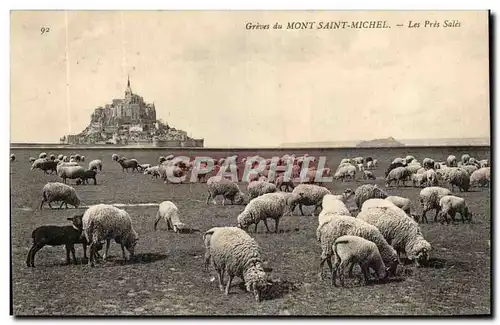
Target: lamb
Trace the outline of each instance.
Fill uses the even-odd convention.
[[[404,197],[396,196],[388,196],[388,197],[384,199],[392,203],[396,206],[401,209],[409,216],[411,216],[411,211],[413,207],[413,205],[410,199]]]
[[[426,173],[416,173],[418,174],[413,174],[411,175],[411,179],[413,187],[422,187],[427,181],[427,177]]]
[[[124,173],[126,169],[128,173],[129,168],[133,169],[132,170],[132,172],[136,169],[139,173],[138,164],[137,160],[133,159],[127,159],[124,157],[121,158],[120,158],[116,161],[122,166],[122,170]]]
[[[153,178],[157,178],[160,177],[159,166],[154,166],[147,168],[144,170],[144,174],[147,175],[152,175]]]
[[[439,202],[442,197],[446,195],[452,195],[451,191],[447,189],[442,187],[435,186],[433,187],[428,187],[421,190],[419,196],[419,201],[422,207],[423,211],[422,218],[422,222],[428,222],[426,215],[427,212],[434,209],[436,210],[436,214],[434,220],[436,223],[440,207]]]
[[[26,261],[27,267],[35,267],[34,262],[36,253],[46,245],[55,246],[65,245],[66,255],[66,264],[71,264],[70,255],[71,251],[74,265],[78,264],[75,254],[74,244],[83,244],[84,254],[84,258],[87,259],[86,250],[87,242],[82,236],[82,219],[83,215],[75,215],[72,217],[68,217],[67,220],[72,221],[72,224],[63,226],[47,225],[40,226],[33,230],[32,235],[33,243],[28,253]]]
[[[91,170],[96,170],[102,171],[102,161],[98,159],[94,160],[93,159],[90,163],[89,161],[88,169]]]
[[[120,157],[118,156],[120,155],[114,154],[112,156],[112,160],[114,161],[118,161]]]
[[[369,268],[372,268],[375,272],[378,279],[385,279],[388,275],[386,268],[376,244],[359,236],[344,235],[336,239],[333,245],[333,249],[335,261],[332,273],[332,284],[336,286],[336,275],[339,275],[341,285],[344,286],[344,272],[348,267],[351,278],[353,268],[356,264],[360,265],[364,278],[366,284],[369,279]]]
[[[450,184],[452,191],[454,190],[454,186],[458,187],[460,191],[468,191],[470,187],[470,177],[466,170],[465,170],[461,168],[448,168],[446,173],[444,175],[444,180],[449,182],[448,183]]]
[[[470,185],[472,186],[476,186],[478,185],[482,187],[487,186],[489,186],[491,179],[491,167],[483,167],[473,172],[470,177]]]
[[[68,209],[68,204],[73,205],[76,209],[80,204],[80,200],[74,188],[68,185],[62,183],[56,182],[50,182],[45,184],[42,190],[42,199],[39,209],[40,207],[40,211],[46,201],[51,209],[52,208],[51,203],[55,201],[61,201],[60,210],[64,204]]]
[[[270,232],[267,222],[267,218],[275,219],[275,233],[278,233],[278,229],[280,218],[282,218],[286,213],[291,212],[288,204],[287,203],[287,198],[281,193],[267,193],[251,200],[246,206],[243,212],[237,216],[238,227],[246,231],[251,224],[255,224],[255,232],[257,232],[257,227],[261,220],[264,222],[267,232]]]
[[[364,169],[362,178],[366,180],[375,180],[376,178],[372,172],[370,171],[365,170]]]
[[[296,187],[295,187],[289,200],[290,208],[292,213],[298,204],[302,217],[304,214],[302,208],[303,205],[309,206],[314,205],[315,209],[312,215],[321,207],[323,197],[327,194],[333,194],[327,188],[320,186],[312,184],[300,184]]]
[[[344,216],[336,215],[330,221],[318,226],[317,232],[322,249],[320,265],[319,266],[319,276],[321,280],[323,278],[322,271],[323,266],[326,260],[331,272],[333,272],[331,260],[333,253],[332,249],[335,242],[340,236],[349,235],[358,236],[374,242],[379,250],[383,261],[387,268],[390,275],[395,275],[399,260],[396,251],[389,245],[380,232],[375,226],[371,225],[360,219],[349,216]]]
[[[180,220],[177,206],[171,201],[163,201],[159,206],[158,211],[156,215],[154,226],[154,230],[156,231],[158,222],[163,218],[167,224],[167,229],[172,230],[178,234],[180,229],[183,224]]]
[[[132,226],[132,222],[130,216],[126,211],[107,204],[98,204],[89,207],[85,212],[82,219],[83,225],[83,233],[88,243],[90,243],[90,254],[89,265],[94,268],[94,254],[101,243],[106,240],[106,249],[102,259],[105,260],[109,252],[110,241],[113,239],[121,245],[123,259],[126,260],[125,252],[125,248],[127,249],[131,258],[133,257],[135,248],[139,238],[137,233]]]
[[[427,181],[428,186],[434,186],[438,185],[437,175],[434,169],[428,169],[425,174],[425,177]]]
[[[386,177],[386,181],[385,186],[387,187],[391,185],[394,180],[398,186],[401,181],[403,186],[404,186],[406,181],[410,179],[412,174],[410,170],[405,167],[398,167],[396,168],[391,170]]]
[[[239,188],[238,184],[228,179],[224,178],[220,176],[211,176],[207,181],[208,192],[208,196],[206,202],[207,205],[210,199],[212,199],[213,204],[216,204],[215,198],[219,195],[223,195],[222,205],[225,206],[225,200],[228,199],[231,201],[231,204],[242,204],[244,200],[244,195]]]
[[[360,209],[365,201],[372,198],[380,198],[384,199],[389,196],[381,189],[377,187],[377,185],[368,184],[364,184],[364,185],[359,186],[355,191],[354,197],[356,205],[359,209]]]
[[[93,179],[94,183],[94,185],[97,185],[96,176],[97,172],[94,170],[85,170],[78,180],[77,181],[77,185],[82,184],[88,184],[88,180],[91,179]]]
[[[457,160],[456,156],[452,155],[449,155],[446,162],[447,162],[447,166],[450,167],[457,167]]]
[[[378,207],[374,206],[376,202],[363,208],[356,218],[364,221],[376,227],[384,237],[387,242],[395,249],[398,254],[405,253],[408,259],[412,261],[418,266],[428,261],[431,246],[424,238],[419,227],[417,222],[410,217],[401,209],[395,206],[387,206],[384,202]],[[386,200],[374,199],[387,202]]]
[[[67,166],[63,164],[61,164],[57,166],[57,173],[59,177],[63,179],[63,183],[66,183],[66,179],[78,179],[84,177],[85,171],[84,167],[78,166]]]
[[[472,223],[472,212],[471,214],[464,198],[459,197],[451,195],[445,195],[440,199],[439,204],[440,208],[439,219],[445,219],[448,224],[450,223],[450,219],[448,219],[448,215],[452,221],[455,221],[456,212],[460,213],[462,219],[462,223],[465,223],[466,220],[468,223]],[[440,222],[443,223],[443,221]]]
[[[151,164],[140,164],[139,163],[138,168],[140,171],[141,172],[143,172],[148,168],[152,167]]]
[[[44,158],[39,158],[34,161],[32,165],[31,170],[39,169],[44,171],[45,174],[49,174],[46,172],[48,171],[52,172],[50,174],[57,171],[57,163],[54,161],[48,160]]]
[[[268,276],[265,271],[261,257],[261,249],[257,242],[242,229],[235,227],[214,227],[204,233],[203,238],[205,249],[205,271],[208,272],[208,266],[212,260],[212,264],[218,275],[219,285],[220,291],[224,291],[224,276],[226,271],[229,279],[225,288],[225,294],[228,295],[234,276],[240,277],[244,281],[246,290],[253,293],[256,301],[261,301],[262,295],[268,284]]]
[[[253,181],[248,184],[247,189],[249,196],[249,200],[253,200],[252,199],[264,194],[268,193],[272,193],[276,192],[277,188],[276,185],[268,182],[262,181]]]
[[[343,183],[346,179],[352,180],[355,180],[356,174],[356,167],[352,165],[348,165],[342,166],[338,168],[334,175],[334,179],[341,179]]]

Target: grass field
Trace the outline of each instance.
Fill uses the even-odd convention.
[[[465,197],[474,216],[473,223],[445,225],[431,223],[421,225],[422,232],[433,247],[431,267],[419,268],[415,273],[384,284],[359,286],[354,283],[345,288],[332,287],[328,277],[322,282],[316,277],[321,249],[315,238],[318,217],[293,215],[284,217],[280,223],[281,234],[267,234],[261,223],[257,235],[250,231],[262,247],[265,259],[273,269],[274,286],[269,289],[265,301],[258,303],[239,286],[241,280],[234,281],[231,294],[227,297],[219,291],[217,283],[209,281],[215,272],[208,274],[203,271],[203,242],[200,234],[173,234],[162,220],[159,231],[152,231],[156,207],[126,207],[140,236],[135,259],[123,265],[119,245],[111,243],[110,260],[91,268],[85,264],[65,265],[64,247],[45,247],[36,254],[35,268],[27,268],[25,262],[31,243],[31,232],[35,227],[45,224],[67,224],[66,218],[85,209],[38,210],[43,185],[49,181],[59,181],[57,176],[30,170],[29,156],[37,157],[40,150],[12,150],[17,160],[11,164],[11,210],[13,315],[463,315],[491,313],[490,241],[490,189],[477,189],[456,195]],[[170,154],[157,150],[82,150],[78,152],[86,156],[85,166],[91,159],[102,159],[103,171],[98,177],[98,185],[76,186],[84,205],[103,203],[158,203],[169,199],[179,206],[182,221],[203,231],[215,226],[236,225],[236,218],[245,206],[206,205],[206,184],[165,185],[162,181],[137,173],[123,173],[120,166],[111,160],[112,152],[137,160],[141,163],[154,163],[160,155]],[[328,157],[328,166],[334,169],[343,157],[370,156],[379,160],[380,166],[374,172],[377,177],[376,183],[383,187],[383,172],[389,162],[395,157],[411,154],[421,161],[425,156],[444,161],[450,152],[458,157],[465,152],[477,157],[490,159],[489,148],[430,148],[408,149],[389,149],[356,149],[307,150],[311,155]],[[408,197],[416,204],[420,188],[388,188],[387,193]],[[354,189],[367,181],[343,183],[337,181],[325,185],[336,194],[348,187]],[[202,155],[218,158],[234,153],[229,151],[173,152],[189,156]],[[266,157],[292,152],[301,154],[307,151],[265,150],[260,153]],[[257,151],[244,150],[236,152],[241,156],[254,155]],[[77,258],[82,259],[83,249],[79,244],[76,248]],[[53,153],[71,154],[63,149]],[[247,184],[239,183],[245,193]],[[304,208],[306,214],[313,209]]]

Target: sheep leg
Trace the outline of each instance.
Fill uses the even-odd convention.
[[[125,248],[124,244],[121,243],[122,256],[123,258],[124,263],[125,263],[127,259],[126,256],[125,252]]]
[[[67,265],[70,264],[70,245],[65,245],[66,257],[66,263]]]
[[[220,291],[224,292],[224,275],[225,271],[222,269],[217,271],[218,275],[219,285]]]
[[[267,223],[267,219],[264,219],[263,221],[265,225],[266,229],[266,232],[269,233],[270,233],[270,230]]]
[[[204,269],[206,273],[209,273],[209,267],[211,256],[210,252],[208,249],[205,253],[204,265]]]
[[[322,253],[320,262],[318,276],[321,281],[323,278],[323,266],[325,262],[331,258],[331,256],[329,256],[324,253]]]
[[[340,283],[343,288],[345,285],[344,281],[345,273],[345,269],[349,262],[341,261],[339,266],[338,269]]]
[[[257,228],[260,221],[259,219],[255,224],[255,228],[254,232],[257,233]]]
[[[38,252],[42,247],[43,249],[44,245],[36,244],[34,242],[29,252],[28,253],[27,261],[26,262],[28,267],[35,267],[34,262],[36,252]]]
[[[301,213],[302,216],[304,216],[304,213],[302,209],[302,204],[299,204],[299,209]]]
[[[77,261],[75,251],[74,245],[71,245],[70,248],[71,254],[73,259],[73,263],[76,265],[77,265]]]
[[[174,229],[173,226],[171,219],[167,218],[169,219],[166,219],[167,226],[167,230],[172,230]]]
[[[223,194],[222,206],[225,206],[225,202],[226,198]]]
[[[275,233],[278,233],[279,220],[281,219],[277,218],[275,220]]]
[[[87,245],[85,244],[81,245],[83,246],[84,260],[85,260],[89,259],[87,257]]]
[[[229,293],[230,288],[233,278],[233,277],[230,273],[229,276],[229,278],[227,284],[226,283],[225,294],[228,295]]]
[[[154,229],[156,232],[158,222],[160,221],[161,217],[161,215],[159,211],[158,210],[155,220],[154,225]],[[168,222],[167,223],[168,225]]]
[[[59,209],[63,209],[62,208],[65,202],[63,200],[60,205]]]
[[[96,249],[96,244],[97,243],[93,242],[90,244],[89,253],[89,262],[88,262],[91,267],[93,267],[95,266],[94,262]]]
[[[208,194],[209,194],[207,198],[206,202],[207,206],[211,197],[212,197],[211,192],[208,192]]]
[[[103,260],[106,260],[109,252],[110,243],[110,239],[107,239],[106,241],[106,245],[105,252],[103,256]]]
[[[39,209],[42,210],[43,205],[46,200],[44,199],[42,199]]]

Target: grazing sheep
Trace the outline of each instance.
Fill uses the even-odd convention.
[[[441,223],[443,223],[443,218],[449,224],[451,218],[451,221],[455,221],[455,217],[457,212],[461,214],[462,223],[465,223],[466,220],[468,223],[472,223],[472,212],[471,214],[464,198],[459,197],[451,195],[445,195],[439,200],[440,211],[438,219],[441,219]],[[449,215],[450,219],[448,219]]]
[[[90,254],[89,265],[94,268],[94,254],[103,241],[106,241],[106,249],[103,258],[104,261],[108,255],[111,238],[121,245],[123,259],[126,260],[125,252],[125,248],[127,249],[131,258],[133,257],[135,248],[139,238],[137,233],[132,226],[132,222],[130,216],[126,211],[107,204],[97,204],[89,207],[85,212],[82,219],[83,225],[83,232],[86,239],[90,246]]]
[[[353,162],[357,165],[365,163],[364,162],[364,158],[362,157],[356,157],[352,159],[352,163]]]
[[[82,239],[82,219],[83,215],[74,215],[76,216],[66,218],[73,223],[72,224],[63,226],[47,225],[40,226],[33,230],[32,235],[33,243],[27,255],[26,263],[27,267],[35,267],[34,262],[36,253],[46,245],[55,246],[65,245],[66,255],[66,264],[70,264],[70,252],[71,252],[74,264],[77,264],[75,253],[74,244],[83,244],[84,254],[84,258],[87,259],[86,250],[87,243],[84,237]]]
[[[102,161],[98,159],[94,160],[93,159],[90,163],[89,161],[88,169],[91,170],[96,170],[102,171]]]
[[[208,267],[211,260],[213,266],[217,273],[220,291],[224,292],[228,295],[234,277],[239,277],[244,281],[246,290],[253,293],[256,301],[261,301],[263,292],[266,288],[268,284],[268,276],[264,269],[263,262],[261,258],[261,249],[257,242],[242,229],[235,227],[214,227],[204,233],[203,238],[205,249],[205,271],[208,272]],[[229,278],[224,290],[224,276],[227,271]]]
[[[336,276],[338,273],[341,285],[344,286],[344,274],[346,269],[349,269],[349,274],[352,278],[352,272],[353,268],[357,263],[361,268],[364,279],[366,284],[369,279],[369,268],[372,268],[375,272],[378,279],[385,279],[388,275],[386,268],[376,244],[359,236],[344,235],[336,239],[333,245],[334,259],[335,260],[332,275],[332,284],[336,285]]]
[[[445,188],[441,187],[433,186],[435,187],[428,187],[421,190],[419,196],[419,201],[422,207],[423,211],[422,218],[422,222],[428,223],[426,215],[427,212],[431,210],[436,210],[436,214],[434,220],[436,223],[440,207],[439,202],[442,197],[446,195],[452,195],[451,191]]]
[[[364,169],[362,178],[365,180],[375,180],[376,178],[372,172],[370,171],[365,170]]]
[[[179,217],[179,212],[177,206],[173,202],[169,201],[163,201],[159,206],[158,211],[156,215],[154,226],[154,230],[156,231],[158,222],[163,218],[167,224],[167,229],[172,230],[177,233],[179,233],[179,227],[182,223]]]
[[[52,162],[53,161],[57,158],[56,157],[54,154],[50,154],[49,158]]]
[[[296,187],[295,187],[289,200],[290,207],[292,214],[298,204],[302,217],[304,214],[302,209],[302,205],[309,206],[315,205],[315,209],[312,215],[321,207],[323,197],[327,194],[332,194],[327,188],[320,186],[312,184],[300,184]]]
[[[208,196],[206,202],[207,205],[210,199],[212,199],[213,204],[216,204],[215,198],[219,195],[223,195],[222,205],[225,206],[225,200],[228,199],[231,201],[231,204],[242,204],[244,200],[244,195],[241,191],[237,183],[236,183],[231,180],[224,178],[220,176],[211,176],[207,181],[208,192]]]
[[[50,171],[50,174],[57,171],[57,163],[54,161],[48,160],[44,158],[39,158],[34,161],[32,165],[31,170],[39,169],[44,171],[45,174],[48,174],[47,171]]]
[[[375,168],[374,163],[373,161],[368,161],[367,164],[367,169],[370,170]]]
[[[147,168],[144,170],[144,174],[147,175],[152,175],[153,178],[157,178],[160,177],[159,166],[154,166]]]
[[[36,161],[36,158],[32,157],[30,157],[29,160],[32,164],[33,163]]]
[[[58,160],[62,161],[64,159],[64,155],[63,154],[59,154],[57,158]]]
[[[410,199],[404,197],[398,196],[388,196],[388,197],[384,199],[392,203],[396,206],[401,209],[409,216],[411,216],[411,210],[413,209],[413,205]]]
[[[285,192],[292,191],[293,191],[294,187],[295,187],[291,178],[287,181],[285,181],[285,177],[284,175],[280,175],[276,178],[275,183],[276,187],[281,191],[283,190],[283,186],[285,186]]]
[[[407,164],[397,161],[399,162],[394,162],[390,164],[387,168],[385,172],[385,177],[387,177],[392,170],[399,167],[406,167],[407,165]]]
[[[39,154],[39,158],[41,159],[45,159],[47,157],[47,153],[43,152]]]
[[[425,169],[433,169],[435,164],[435,161],[433,159],[429,158],[424,158],[422,164]]]
[[[76,160],[74,161],[80,162],[81,160],[81,155],[80,154],[76,154],[74,158]]]
[[[381,189],[376,186],[378,185],[367,184],[366,184],[359,186],[355,191],[355,192],[354,196],[356,205],[360,210],[365,201],[372,198],[380,198],[384,199],[389,196]]]
[[[446,162],[448,167],[457,167],[457,160],[456,156],[453,155],[449,155]]]
[[[94,170],[85,170],[81,176],[79,178],[80,183],[83,184],[88,184],[88,180],[91,179],[94,181],[94,185],[97,185],[96,176],[97,172]],[[78,185],[78,180],[77,183]]]
[[[138,173],[139,172],[138,165],[139,165],[136,159],[127,159],[124,157],[121,158],[120,158],[116,161],[122,166],[122,170],[124,173],[126,169],[128,173],[129,168],[133,169],[132,170],[132,173],[135,169]]]
[[[318,222],[319,226],[329,221],[337,215],[352,216],[346,204],[348,198],[355,194],[351,189],[346,189],[343,194],[339,195],[334,195],[328,194],[323,197],[322,204],[322,210],[318,217]],[[316,234],[318,242],[320,239],[320,235],[318,232]]]
[[[346,164],[351,164],[351,159],[347,158],[343,158],[345,159],[342,159],[339,165]]]
[[[270,232],[267,222],[268,218],[275,220],[275,233],[278,233],[279,220],[287,213],[290,212],[286,197],[279,193],[266,193],[251,200],[246,206],[243,212],[240,213],[237,218],[238,223],[238,227],[246,231],[251,224],[255,224],[255,232],[257,232],[257,227],[261,220],[264,222],[267,232]]]
[[[61,201],[60,210],[64,204],[68,209],[68,204],[73,205],[76,209],[80,204],[80,200],[74,188],[68,185],[62,183],[56,182],[50,182],[45,184],[42,190],[42,199],[39,209],[40,207],[40,211],[46,201],[51,209],[52,208],[51,203],[55,201]]]
[[[425,177],[427,181],[428,186],[436,186],[438,185],[438,181],[436,171],[435,173],[434,169],[428,169],[425,174]]]
[[[483,187],[485,186],[489,186],[489,185],[491,181],[491,167],[483,167],[473,172],[470,177],[470,186],[479,186]]]
[[[67,156],[63,156],[63,157],[62,161],[65,162],[69,162],[69,158]]]
[[[405,159],[405,161],[408,163],[406,164],[411,164],[415,159],[415,157],[410,155],[407,155]]]
[[[118,161],[120,157],[118,156],[120,155],[114,154],[112,156],[112,160],[114,161]]]
[[[83,177],[84,177],[85,171],[84,167],[78,166],[67,166],[63,164],[61,164],[57,166],[57,173],[59,177],[63,179],[63,183],[66,183],[66,179],[79,179]]]
[[[399,157],[398,157],[394,159],[391,164],[401,164],[406,165],[406,163],[404,159]]]
[[[138,165],[138,169],[140,172],[144,172],[147,168],[149,168],[153,166],[150,164],[140,164]]]
[[[418,172],[421,169],[426,170],[418,163],[410,163],[406,168],[412,173],[414,174]]]
[[[396,251],[390,246],[376,227],[360,219],[349,216],[344,216],[336,215],[330,221],[318,226],[317,232],[322,249],[320,265],[319,266],[319,277],[323,279],[322,271],[325,261],[327,262],[331,273],[333,270],[331,260],[333,253],[332,249],[335,242],[340,236],[349,235],[358,236],[374,242],[377,246],[390,275],[395,275],[399,260]]]
[[[364,165],[362,164],[357,164],[358,170],[361,172],[365,170]]]
[[[422,187],[427,181],[427,177],[426,173],[418,173],[416,174],[412,174],[411,176],[412,186],[415,187]]]
[[[451,190],[453,191],[455,186],[459,188],[459,191],[468,191],[470,187],[470,177],[466,170],[461,168],[457,168],[453,167],[454,168],[448,168],[446,173],[444,175],[444,180],[448,182],[451,186]]]
[[[268,193],[272,193],[276,192],[277,189],[275,184],[263,181],[253,181],[248,184],[247,189],[249,196],[249,200],[253,200],[252,199],[264,194]]]
[[[356,218],[364,221],[376,227],[384,237],[387,242],[396,250],[398,254],[404,253],[409,260],[413,261],[418,266],[428,261],[431,245],[424,239],[417,222],[410,217],[401,209],[395,206],[387,206],[383,202],[379,208],[375,206],[363,208]],[[388,201],[379,199],[372,199],[376,201]]]
[[[405,167],[397,167],[394,169],[392,169],[386,177],[385,187],[389,187],[395,180],[397,187],[402,181],[402,186],[405,186],[405,182],[410,179],[412,174],[410,170]]]
[[[350,165],[344,165],[338,168],[333,177],[335,179],[341,179],[343,183],[346,179],[351,180],[355,180],[356,174],[356,167],[352,165],[348,164]]]

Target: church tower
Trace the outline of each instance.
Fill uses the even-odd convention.
[[[132,98],[132,91],[131,89],[129,76],[128,75],[127,86],[127,87],[125,91],[125,98],[126,102],[130,102]]]

